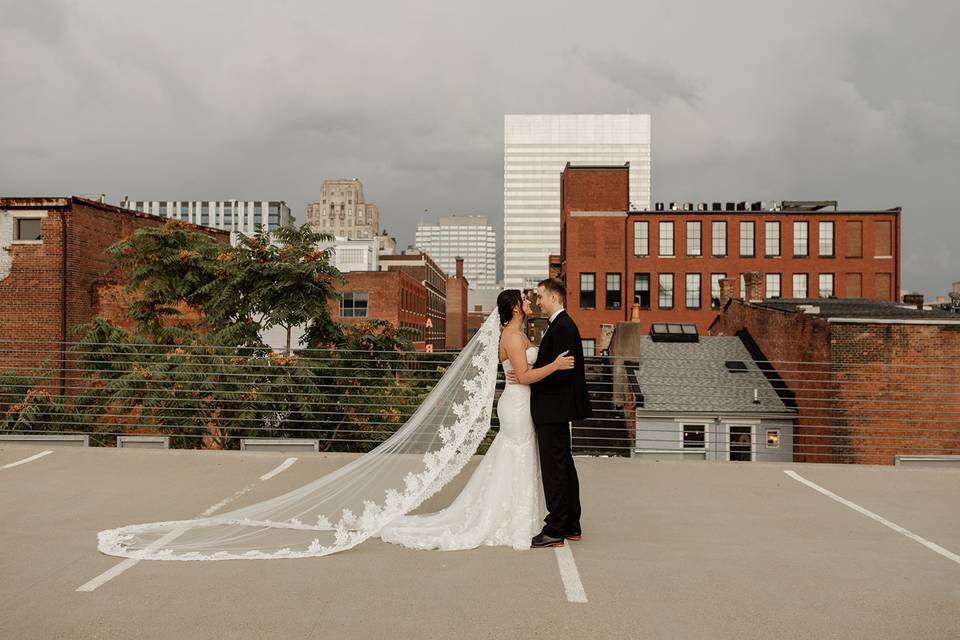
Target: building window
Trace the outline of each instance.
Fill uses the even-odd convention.
[[[862,221],[846,221],[844,237],[845,253],[845,257],[859,258],[863,257],[862,246],[862,231],[863,225]]]
[[[792,281],[793,287],[792,294],[793,298],[808,298],[808,278],[806,273],[794,273]]]
[[[819,297],[824,298],[830,297],[834,295],[834,275],[831,273],[824,273],[819,275]]]
[[[622,305],[621,273],[606,273],[605,301],[607,309],[620,309]]]
[[[674,222],[659,222],[659,256],[674,256]]]
[[[805,221],[795,221],[793,224],[793,253],[795,257],[807,257],[809,254],[809,223]]]
[[[638,305],[642,309],[650,309],[650,273],[635,273],[634,284],[634,303]]]
[[[658,279],[658,307],[662,309],[669,309],[674,307],[674,294],[673,290],[674,284],[674,278],[673,274],[659,274]]]
[[[755,255],[755,223],[751,221],[740,221],[740,255],[743,257],[751,257]]]
[[[715,309],[720,307],[721,289],[721,285],[720,280],[727,276],[723,273],[713,273],[711,276],[711,307]]]
[[[834,250],[834,223],[821,221],[819,225],[818,241],[819,245],[819,256],[824,257],[831,257],[835,255]]]
[[[340,316],[345,318],[348,317],[367,317],[368,313],[368,292],[343,292],[340,303]]]
[[[766,448],[780,448],[780,429],[772,429],[770,430],[766,430]]]
[[[586,309],[592,309],[596,307],[595,273],[580,273],[580,307]]]
[[[584,357],[591,357],[595,356],[595,348],[596,344],[594,339],[582,339],[582,348]]]
[[[874,253],[875,257],[892,257],[892,232],[891,234],[892,225],[890,221],[874,221],[875,247]]]
[[[15,232],[14,241],[37,241],[41,240],[41,218],[18,218],[15,218]]]
[[[702,254],[701,221],[688,221],[686,224],[686,253],[690,256],[699,256]]]
[[[780,223],[776,221],[769,221],[765,223],[765,234],[764,238],[765,248],[765,255],[769,257],[777,257],[781,255],[780,232]]]
[[[699,273],[686,273],[685,292],[685,300],[687,308],[696,309],[700,308],[701,304],[701,277]]]
[[[649,221],[634,221],[634,256],[644,256],[649,255]]]
[[[706,424],[682,424],[682,445],[684,449],[706,449]]]
[[[727,223],[724,221],[714,221],[712,224],[712,254],[715,256],[725,256],[727,253]]]
[[[770,273],[766,275],[766,298],[781,298],[781,275],[778,273]]]

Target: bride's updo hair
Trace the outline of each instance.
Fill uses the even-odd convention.
[[[513,310],[519,305],[522,311],[522,304],[523,300],[521,291],[517,289],[508,289],[503,291],[498,295],[497,302],[501,325],[506,325],[513,317]]]

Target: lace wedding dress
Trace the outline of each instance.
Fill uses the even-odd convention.
[[[102,553],[129,558],[160,560],[238,560],[317,557],[347,550],[384,531],[401,536],[404,529],[388,526],[411,513],[455,478],[475,453],[489,430],[498,370],[500,323],[496,309],[460,353],[418,408],[397,431],[372,451],[352,459],[336,470],[284,494],[224,514],[127,525],[98,532],[98,548]],[[447,534],[436,529],[421,536],[432,544],[461,549],[467,540],[528,546],[543,505],[530,416],[528,386],[509,385],[499,403],[503,428],[455,507],[432,520],[399,520],[409,525],[448,523],[451,532],[445,541],[436,540]],[[465,520],[454,527],[452,516],[460,510]]]
[[[535,433],[530,408],[530,386],[507,383],[497,405],[500,427],[499,433],[462,491],[450,506],[436,513],[403,516],[387,524],[380,534],[382,540],[416,549],[458,550],[475,548],[483,545],[510,546],[518,550],[529,549],[532,537],[539,532],[546,512],[539,467]],[[536,359],[536,346],[526,350],[527,363],[532,366]],[[513,368],[507,359],[502,363],[505,373]]]

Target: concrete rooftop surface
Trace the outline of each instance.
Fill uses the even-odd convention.
[[[584,539],[565,548],[522,551],[489,547],[459,552],[414,551],[372,540],[339,555],[301,560],[194,562],[133,561],[104,555],[95,549],[98,530],[141,522],[192,518],[216,506],[227,511],[290,490],[342,465],[349,455],[86,448],[2,444],[0,452],[0,638],[698,638],[960,638],[960,471],[947,469],[757,463],[661,462],[611,458],[576,458],[582,485]],[[425,508],[441,508],[459,490],[476,461]]]

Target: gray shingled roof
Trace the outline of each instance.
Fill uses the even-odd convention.
[[[841,317],[872,319],[915,319],[938,320],[959,320],[958,314],[940,310],[920,310],[913,306],[887,301],[853,298],[813,298],[809,299],[767,299],[754,303],[759,306],[787,311],[796,311],[801,305],[818,309],[807,312],[822,318]]]
[[[754,362],[745,346],[738,337],[702,336],[697,343],[667,342],[655,342],[649,336],[641,338],[639,367],[634,375],[644,399],[644,406],[638,413],[663,411],[729,413],[794,413],[783,402],[767,379]],[[731,373],[725,365],[725,361],[741,361],[747,366],[747,372]],[[754,389],[757,389],[760,404],[753,404]]]

